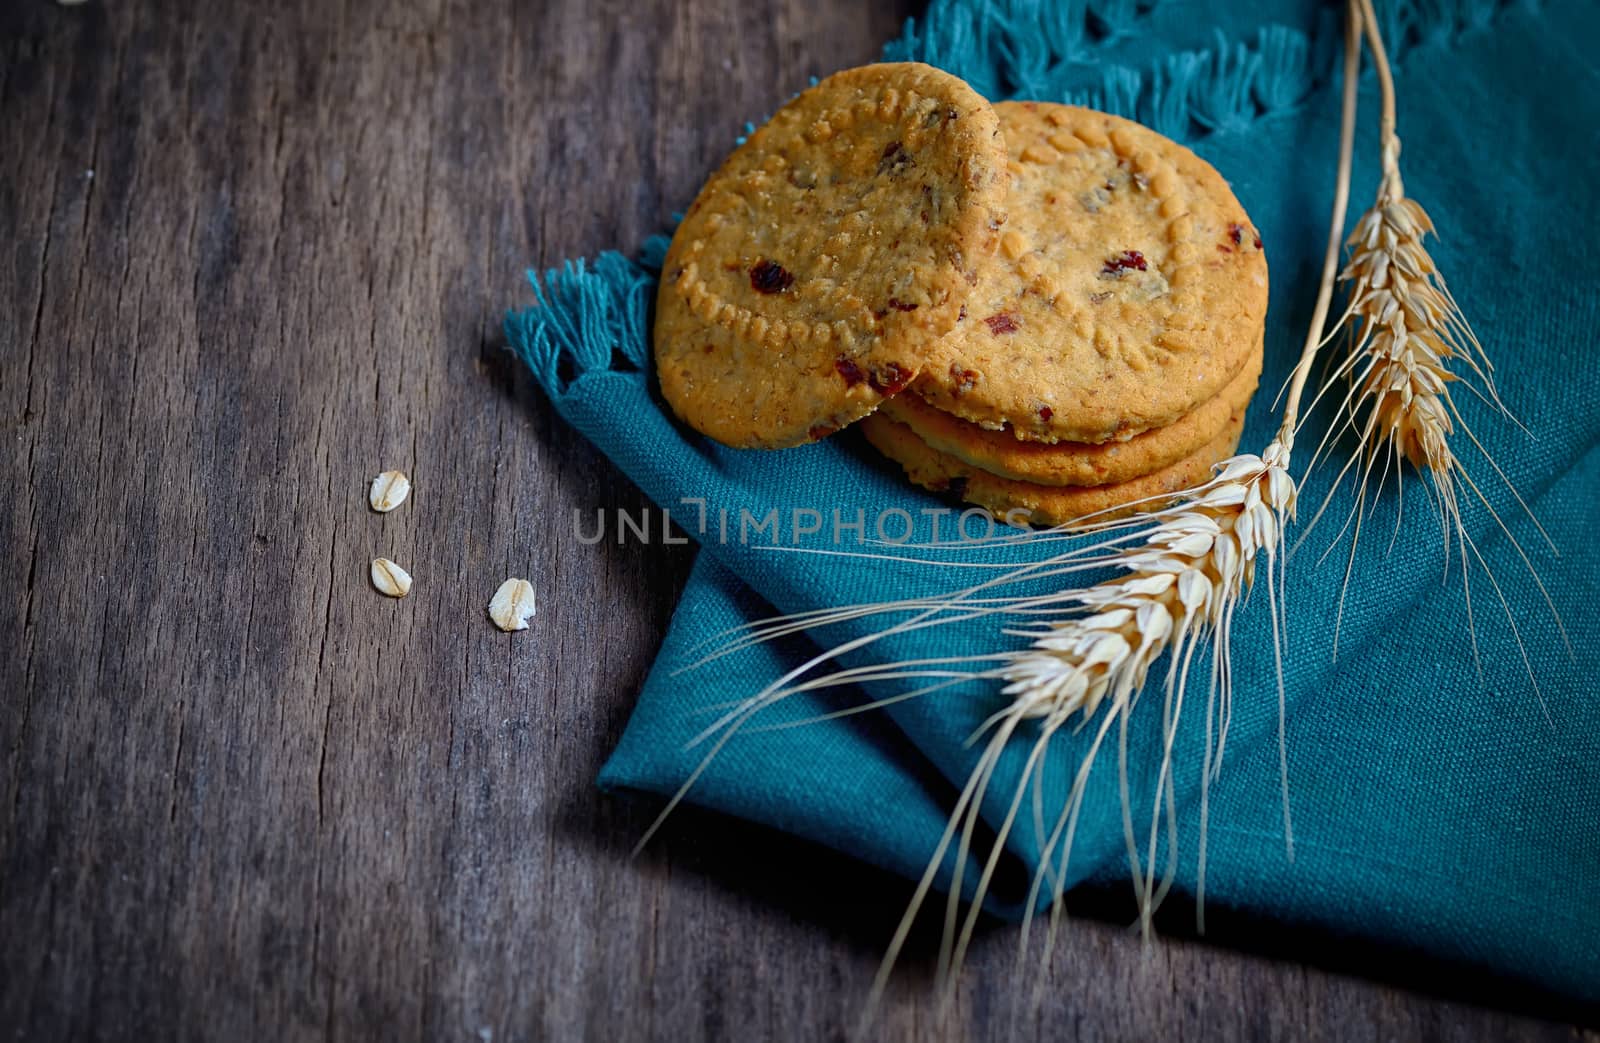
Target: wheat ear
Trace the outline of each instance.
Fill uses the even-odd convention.
[[[1359,446],[1338,474],[1306,532],[1315,526],[1346,478],[1353,474],[1358,495],[1329,553],[1348,531],[1351,536],[1335,624],[1335,648],[1355,556],[1366,519],[1392,472],[1401,501],[1396,513],[1396,535],[1403,519],[1404,463],[1420,473],[1441,528],[1446,572],[1454,546],[1460,564],[1473,653],[1481,668],[1471,594],[1471,564],[1481,567],[1501,605],[1536,693],[1538,687],[1520,630],[1496,578],[1463,524],[1462,501],[1465,492],[1485,508],[1524,562],[1561,629],[1559,615],[1537,570],[1456,452],[1454,441],[1462,436],[1480,453],[1549,543],[1550,539],[1461,413],[1452,389],[1465,388],[1506,418],[1512,418],[1495,389],[1492,366],[1423,242],[1436,228],[1423,207],[1406,195],[1400,168],[1401,143],[1396,131],[1396,91],[1372,0],[1349,0],[1350,9],[1361,17],[1380,87],[1382,173],[1375,204],[1360,218],[1346,243],[1351,253],[1339,279],[1349,287],[1347,307],[1334,329],[1349,328],[1350,350],[1331,375],[1322,393],[1345,381],[1349,385],[1335,421],[1313,459],[1313,465],[1336,436],[1352,431]]]

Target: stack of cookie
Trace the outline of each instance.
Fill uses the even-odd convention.
[[[745,142],[707,183],[677,231],[665,262],[655,324],[656,369],[668,404],[690,426],[730,446],[774,448],[812,442],[858,420],[872,445],[902,466],[912,481],[1019,520],[1055,525],[1136,503],[1159,506],[1166,495],[1205,480],[1212,465],[1233,452],[1260,370],[1268,275],[1258,235],[1221,176],[1190,151],[1135,123],[1095,111],[1045,103],[987,103],[960,80],[921,64],[885,64],[838,73],[799,96]]]

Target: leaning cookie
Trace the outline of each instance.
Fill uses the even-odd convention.
[[[907,427],[879,413],[865,419],[860,426],[868,441],[885,456],[901,465],[910,481],[936,492],[949,492],[1010,522],[1022,521],[1041,526],[1069,525],[1092,514],[1095,521],[1108,520],[1136,510],[1156,510],[1167,505],[1175,494],[1206,481],[1214,465],[1235,452],[1244,421],[1242,413],[1231,418],[1220,436],[1199,450],[1155,472],[1127,481],[1099,486],[1049,486],[1002,478],[930,448]]]
[[[964,319],[937,346],[912,388],[933,406],[993,430],[1008,427],[1021,439],[1096,443],[1170,425],[1222,391],[1244,367],[1263,326],[1268,290],[1267,266],[1258,234],[1221,175],[1189,150],[1132,121],[1085,109],[1044,103],[1004,103],[996,106],[1008,145],[1012,182],[1007,203],[1010,217],[998,254],[981,263]]]
[[[678,228],[665,259],[654,328],[655,363],[663,395],[678,416],[697,430],[729,446],[776,448],[813,441],[869,413],[917,375],[931,345],[954,327],[980,260],[993,253],[1005,214],[1006,156],[993,108],[962,81],[927,65],[902,63],[866,66],[833,75],[795,98],[736,150],[706,184]]]
[[[1069,442],[1049,443],[1019,440],[1009,431],[991,431],[930,406],[914,393],[898,395],[882,404],[882,414],[905,425],[933,449],[1003,478],[1055,486],[1095,486],[1131,480],[1164,468],[1192,454],[1217,439],[1235,415],[1245,411],[1257,387],[1262,366],[1262,348],[1259,340],[1243,370],[1217,395],[1168,426],[1149,430],[1126,440],[1113,440],[1095,445]]]

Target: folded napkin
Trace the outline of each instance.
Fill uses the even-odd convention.
[[[1432,512],[1412,481],[1403,528],[1394,533],[1392,485],[1356,553],[1335,656],[1332,618],[1343,581],[1345,544],[1319,563],[1353,501],[1346,488],[1288,567],[1284,676],[1294,856],[1288,857],[1280,795],[1277,690],[1266,600],[1242,607],[1234,636],[1235,697],[1227,751],[1210,795],[1203,894],[1214,923],[1228,911],[1417,952],[1583,1002],[1600,1002],[1600,549],[1600,374],[1590,345],[1599,326],[1600,72],[1587,41],[1600,40],[1600,12],[1580,0],[1421,2],[1380,4],[1396,65],[1407,188],[1440,225],[1431,249],[1494,362],[1503,398],[1531,435],[1464,396],[1467,419],[1559,547],[1557,558],[1488,464],[1466,451],[1468,468],[1546,581],[1570,637],[1570,653],[1514,545],[1482,505],[1467,507],[1467,531],[1498,580],[1507,609],[1480,570],[1470,577],[1481,667],[1475,660],[1458,558],[1446,562]],[[846,622],[695,665],[742,625],[774,614],[947,592],[974,582],[972,569],[791,550],[798,519],[811,547],[869,552],[879,517],[889,538],[951,539],[955,516],[924,513],[948,505],[913,488],[850,430],[819,444],[780,452],[726,450],[674,421],[649,377],[649,317],[664,240],[654,240],[637,261],[612,253],[535,277],[536,305],[507,319],[507,335],[558,409],[703,546],[662,650],[600,785],[672,794],[703,764],[710,742],[691,743],[726,709],[819,652],[883,625],[884,620]],[[1241,450],[1262,450],[1276,425],[1271,400],[1299,349],[1319,274],[1337,147],[1338,8],[1303,0],[1246,5],[1045,4],[1034,0],[946,0],[909,25],[885,56],[930,61],[963,77],[988,96],[1083,102],[1134,117],[1191,146],[1224,174],[1262,233],[1273,275],[1262,393],[1252,407]],[[982,748],[965,741],[1002,702],[995,686],[960,685],[856,716],[814,718],[906,690],[905,683],[795,695],[754,717],[695,778],[688,800],[795,833],[914,878],[926,867]],[[1128,877],[1115,754],[1098,758],[1072,852],[1068,885]],[[1176,892],[1198,892],[1203,702],[1180,723],[1174,759],[1179,835]],[[1016,648],[992,619],[895,634],[844,659],[842,666]],[[1148,823],[1161,744],[1161,699],[1147,698],[1132,713],[1127,745],[1135,821]],[[1018,917],[1043,842],[1025,813],[1010,833],[989,908]],[[1352,210],[1369,205],[1377,182],[1376,92],[1364,83]],[[1055,739],[1040,788],[1047,809],[1058,809],[1093,733]],[[981,810],[991,830],[1005,818],[1025,754],[1014,749],[998,768]],[[1300,532],[1351,448],[1343,443],[1303,487]],[[1053,547],[921,552],[952,562],[1035,560]],[[947,851],[939,884],[948,887],[956,856]]]

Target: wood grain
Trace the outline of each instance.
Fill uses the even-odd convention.
[[[691,549],[575,544],[563,524],[573,507],[641,506],[641,495],[550,411],[500,345],[500,315],[525,298],[521,267],[639,242],[686,202],[740,125],[820,73],[870,58],[908,12],[901,5],[593,0],[166,4],[21,0],[0,7],[0,765],[0,1030],[19,1039],[807,1039],[840,1037],[856,1013],[908,886],[801,843],[705,814],[685,813],[642,860],[625,857],[655,808],[596,794],[591,779],[619,732],[687,572]],[[1578,1030],[1514,1012],[1539,1001],[1397,956],[1239,923],[1218,947],[1173,936],[1148,949],[1119,926],[1076,922],[1036,1010],[1004,929],[983,937],[956,1008],[941,1017],[929,1004],[925,960],[913,957],[879,1026],[884,1038],[1573,1038]],[[530,632],[502,635],[483,618],[488,596],[507,575],[537,576],[542,604]],[[410,472],[416,492],[394,515],[366,509],[366,481],[391,466]],[[380,553],[410,569],[417,587],[395,603],[368,588],[366,562]]]

